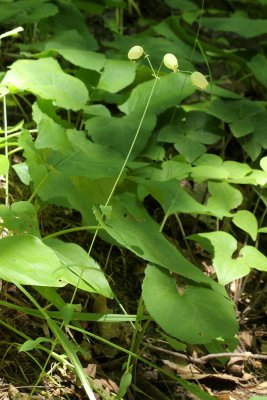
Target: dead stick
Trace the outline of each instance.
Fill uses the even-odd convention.
[[[213,359],[225,357],[229,358],[233,357],[237,357],[246,359],[251,358],[256,359],[267,360],[267,355],[257,354],[253,354],[250,352],[245,352],[241,353],[237,352],[221,353],[210,354],[200,357],[194,357],[162,348],[151,344],[147,344],[147,347],[152,348],[150,349],[155,350],[184,359],[196,364],[204,364],[211,359]]]

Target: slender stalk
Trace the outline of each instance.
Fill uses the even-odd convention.
[[[158,80],[158,73],[154,81],[149,97],[141,118],[138,127],[131,145],[127,155],[122,165],[119,173],[104,206],[104,208],[108,206],[117,186],[121,178],[125,168],[128,162],[133,149],[138,137],[145,117],[152,97]],[[92,240],[88,252],[89,255],[91,252],[100,228],[102,222],[103,222],[104,215],[102,212],[99,223]]]
[[[6,96],[5,94],[3,97],[3,116],[5,140],[5,155],[7,159],[9,158],[8,153],[9,152],[8,145],[8,135],[7,116],[7,115]],[[5,205],[8,206],[9,206],[9,173],[7,173],[5,177],[6,181],[5,190]]]

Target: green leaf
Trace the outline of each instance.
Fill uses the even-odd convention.
[[[63,286],[64,284],[61,279],[62,273],[62,267],[54,252],[39,239],[37,237],[25,235],[6,237],[0,240],[0,251],[1,255],[0,264],[0,278],[10,282],[19,283],[25,285],[48,286],[56,287]]]
[[[117,394],[115,399],[121,399],[126,393],[131,383],[132,379],[132,373],[129,369],[125,371],[121,379],[118,393]]]
[[[152,219],[144,208],[137,201],[134,195],[129,193],[125,193],[119,197],[115,198],[111,201],[112,208],[112,216],[102,225],[106,232],[120,244],[142,258],[188,278],[197,282],[202,282],[208,285],[214,285],[213,281],[207,277],[197,268],[186,259],[165,237],[159,230],[159,225]]]
[[[59,13],[53,17],[49,19],[49,27],[51,31],[57,33],[64,35],[64,33],[74,30],[76,31],[76,38],[78,34],[82,39],[85,44],[87,49],[93,50],[97,50],[99,46],[94,36],[90,33],[88,23],[86,20],[86,13],[82,13],[78,8],[73,2],[65,1],[61,1],[58,3]],[[74,39],[71,40],[72,47],[77,48]]]
[[[221,119],[223,121],[229,123],[230,128],[234,136],[238,138],[245,136],[251,133],[255,130],[255,124],[254,117],[265,109],[261,105],[247,99],[238,100],[224,101],[221,99],[215,99],[210,106],[207,111],[209,114]]]
[[[125,157],[127,156],[140,122],[141,115],[133,113],[122,117],[93,117],[86,122],[86,128],[89,134],[95,142],[108,146],[110,146],[118,151]],[[144,148],[152,131],[156,124],[156,119],[154,115],[149,114],[146,117],[139,132],[137,140],[131,153],[130,160],[136,158]]]
[[[267,59],[265,56],[261,54],[258,54],[254,56],[248,64],[249,67],[258,81],[264,86],[267,87],[267,80],[266,73],[267,63]]]
[[[244,231],[249,234],[251,238],[255,241],[257,237],[258,227],[257,219],[256,218],[252,212],[245,210],[240,210],[234,215],[232,220],[234,224]]]
[[[10,208],[0,204],[0,216],[3,221],[4,225],[7,229],[15,234],[29,234],[35,236],[40,236],[38,220],[36,211],[34,207],[30,202],[26,201],[19,201],[13,203]]]
[[[9,2],[7,6],[7,4],[0,4],[0,21],[14,25],[18,24],[16,23],[23,24],[37,22],[42,19],[47,17],[52,16],[58,13],[58,7],[51,3],[47,2],[47,0],[21,0],[23,1]]]
[[[33,112],[33,119],[37,122],[38,130],[38,135],[35,141],[35,146],[37,149],[48,148],[55,150],[63,151],[67,152],[72,150],[72,147],[68,140],[66,130],[65,128],[58,124],[51,118],[46,114],[41,111],[36,103],[32,106]]]
[[[246,246],[242,248],[240,252],[240,256],[243,257],[244,261],[245,262],[252,268],[256,269],[260,271],[264,271],[267,272],[267,257],[254,247],[252,246]]]
[[[177,73],[171,73],[161,77],[157,82],[149,107],[149,112],[159,114],[171,107],[180,103],[185,98],[195,92],[195,90],[192,86],[189,78],[184,74],[179,72]],[[152,87],[154,84],[154,79],[147,82],[141,83],[132,90],[130,96],[126,102],[119,106],[120,110],[128,115],[135,111],[142,113],[146,106]]]
[[[209,192],[211,196],[207,202],[207,207],[209,210],[211,212],[219,218],[226,216],[231,216],[230,211],[238,207],[242,202],[243,198],[241,192],[237,189],[233,187],[226,182],[215,182],[209,181],[208,186]]]
[[[0,175],[7,175],[9,171],[9,166],[10,166],[8,158],[4,155],[0,154]]]
[[[13,165],[12,168],[14,169],[22,183],[26,184],[24,185],[29,185],[31,179],[29,174],[29,170],[26,162],[21,162],[21,163]]]
[[[264,172],[265,171],[267,174],[267,156],[266,156],[262,158],[261,157],[260,164],[260,165]]]
[[[234,317],[233,310],[233,306],[229,300],[219,293],[210,289],[200,286],[195,285],[190,281],[185,280],[185,292],[181,295],[179,294],[175,278],[169,273],[155,266],[149,265],[146,270],[146,275],[143,284],[143,297],[147,310],[159,325],[163,329],[172,336],[182,341],[189,343],[207,343],[219,336],[231,336],[235,334],[237,330],[237,323]]]
[[[218,120],[201,111],[195,111],[185,112],[180,109],[172,119],[172,123],[168,125],[164,125],[162,129],[159,132],[158,141],[162,142],[173,143],[178,152],[183,155],[188,162],[193,162],[206,151],[206,145],[217,143],[220,137],[216,133],[219,131]]]
[[[56,106],[77,111],[85,105],[89,98],[88,92],[84,84],[78,79],[63,72],[57,61],[51,58],[45,58],[37,60],[19,60],[12,64],[9,71],[6,74],[2,82],[3,84],[7,85],[12,92],[23,91],[28,91],[39,97],[46,99],[53,100]]]
[[[111,289],[105,276],[100,267],[94,259],[87,254],[87,252],[77,245],[72,243],[66,243],[62,241],[54,239],[48,239],[44,241],[56,254],[62,266],[62,279],[66,282],[78,287],[79,288],[88,292],[92,292],[101,294],[106,297],[113,297]]]
[[[103,90],[107,91],[111,93],[116,93],[128,86],[132,83],[135,77],[136,64],[123,60],[114,60],[110,59],[105,62],[104,68],[97,86],[97,88]]]
[[[59,33],[50,39],[45,45],[45,50],[55,50],[67,60],[73,64],[83,68],[92,70],[100,72],[103,67],[105,63],[105,57],[103,54],[94,52],[88,49],[88,46],[85,39],[75,30],[68,30]]]
[[[192,167],[191,173],[191,177],[199,183],[200,183],[208,179],[213,180],[227,180],[229,177],[229,172],[222,166],[216,166],[210,165],[206,164],[208,165],[197,165],[194,167]]]
[[[253,38],[261,35],[267,32],[267,21],[264,19],[254,19],[242,17],[230,17],[232,18],[227,17],[223,18],[216,17],[212,17],[208,18],[206,17],[202,19],[203,25],[208,28],[214,31],[231,32],[235,33],[245,38]]]
[[[67,130],[67,137],[73,147],[72,151],[62,153],[48,149],[37,149],[32,140],[31,135],[27,132],[23,132],[19,139],[19,143],[24,149],[24,155],[26,155],[29,172],[36,194],[44,201],[70,208],[73,208],[81,212],[87,224],[96,223],[92,213],[92,208],[93,204],[105,204],[120,169],[123,163],[123,158],[114,150],[107,146],[98,145],[93,143],[86,138],[84,133],[71,130]]]
[[[19,351],[20,352],[27,352],[32,350],[39,346],[39,344],[43,343],[44,342],[48,342],[53,343],[52,339],[51,339],[44,337],[38,337],[37,339],[33,340],[31,339],[26,341],[20,346]]]
[[[226,232],[215,231],[213,232],[203,233],[189,236],[189,239],[195,240],[206,250],[213,253],[213,264],[220,284],[225,285],[248,274],[250,272],[250,268],[254,268],[251,264],[249,258],[250,250],[245,250],[247,246],[240,251],[239,257],[233,259],[233,255],[237,249],[237,242],[235,238]],[[262,257],[260,263],[262,263]]]
[[[145,181],[137,180],[140,184],[144,186],[147,190],[161,205],[164,211],[165,215],[170,215],[176,213],[190,213],[203,214],[208,213],[207,207],[199,203],[182,188],[177,180],[171,180],[163,182],[149,181]]]

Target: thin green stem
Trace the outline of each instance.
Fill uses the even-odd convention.
[[[42,239],[42,240],[46,240],[51,238],[63,235],[74,232],[82,231],[87,230],[93,230],[98,228],[98,226],[83,226],[79,227],[75,227],[59,231],[48,235],[43,238]],[[101,230],[101,227],[100,228]]]
[[[141,118],[138,127],[131,145],[127,155],[123,163],[119,173],[112,188],[104,207],[108,206],[117,186],[121,178],[125,168],[128,162],[133,149],[138,137],[145,117],[152,97],[158,80],[158,73],[155,79],[147,102]],[[92,250],[94,244],[104,217],[104,215],[102,212],[99,223],[92,240],[88,252],[88,254],[90,254]]]
[[[8,134],[7,115],[7,110],[6,99],[6,95],[4,95],[3,98],[3,117],[5,137],[5,146],[4,144],[5,150],[5,155],[7,159],[9,159],[8,152],[9,152],[8,145]],[[6,181],[5,190],[5,205],[8,206],[9,206],[9,173],[7,173],[5,177]]]

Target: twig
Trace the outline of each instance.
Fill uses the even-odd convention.
[[[187,360],[195,364],[204,364],[210,360],[213,359],[225,357],[229,358],[234,357],[242,358],[246,359],[251,358],[256,359],[267,360],[267,355],[257,354],[253,354],[250,352],[245,352],[241,353],[237,352],[229,352],[210,354],[200,357],[194,357],[180,353],[176,352],[150,344],[147,344],[147,347],[153,350],[156,350],[161,352],[167,354]]]

